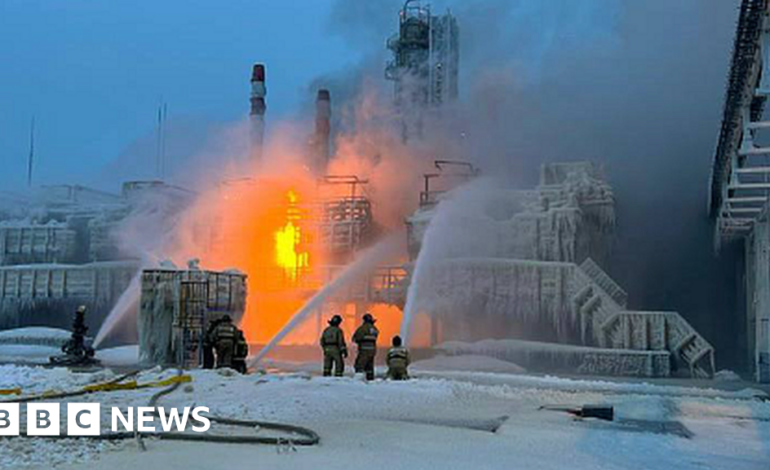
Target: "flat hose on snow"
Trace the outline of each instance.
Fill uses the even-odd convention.
[[[228,443],[311,446],[320,443],[320,437],[316,432],[308,428],[294,425],[254,420],[243,420],[212,416],[206,416],[211,422],[254,429],[270,429],[300,436],[288,438],[280,437],[248,436],[244,435],[236,436],[197,434],[182,432],[154,433],[150,432],[134,432],[128,431],[114,432],[92,436],[30,436],[23,430],[18,437],[36,437],[52,439],[77,439],[81,438],[95,440],[119,440],[136,438],[140,440],[147,437],[152,437],[165,440]],[[78,391],[54,394],[44,394],[26,397],[15,400],[0,401],[0,403],[12,401],[17,402],[25,402],[43,399],[52,399],[72,397],[96,392],[85,388]],[[161,397],[173,393],[183,382],[177,380],[151,396],[147,406],[155,407],[157,402]],[[137,370],[114,379],[106,384],[116,384],[128,377],[138,374]],[[178,370],[177,377],[182,376],[182,371]]]

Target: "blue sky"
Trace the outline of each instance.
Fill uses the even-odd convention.
[[[247,113],[250,65],[257,61],[268,63],[268,105],[271,119],[284,116],[296,109],[309,82],[316,76],[340,70],[360,60],[355,48],[347,47],[343,36],[331,34],[328,21],[333,1],[317,0],[269,1],[264,0],[186,1],[0,0],[0,160],[3,169],[0,183],[4,188],[17,187],[24,183],[30,119],[35,114],[37,123],[36,179],[39,183],[84,182],[86,175],[112,161],[136,139],[155,131],[157,106],[162,96],[169,105],[169,119],[190,118],[211,122],[236,120]]]

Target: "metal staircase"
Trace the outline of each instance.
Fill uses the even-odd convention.
[[[572,298],[575,317],[579,318],[581,330],[581,340],[584,345],[614,349],[656,351],[667,351],[671,354],[672,370],[678,371],[687,370],[691,377],[705,378],[713,376],[715,368],[713,347],[677,312],[632,311],[625,309],[626,293],[603,271],[591,260],[587,258],[575,272],[575,294]]]
[[[616,283],[590,258],[586,258],[580,265],[580,269],[619,305],[623,307],[627,306],[627,293]]]

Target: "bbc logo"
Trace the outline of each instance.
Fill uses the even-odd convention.
[[[26,423],[26,432],[28,436],[57,436],[61,435],[60,424],[60,403],[29,403],[25,406],[27,410]],[[100,405],[96,403],[67,403],[67,435],[72,436],[95,436],[100,434]],[[20,408],[19,403],[0,403],[0,436],[18,436],[20,432]]]

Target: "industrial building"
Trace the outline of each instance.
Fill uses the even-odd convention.
[[[89,307],[88,324],[95,329],[101,324],[140,268],[139,256],[122,247],[117,235],[122,223],[133,214],[143,211],[161,199],[167,203],[160,206],[172,211],[181,210],[192,198],[192,192],[156,181],[125,183],[121,194],[114,194],[74,185],[44,186],[25,195],[3,195],[7,206],[16,208],[13,212],[5,212],[0,220],[0,328],[40,325],[64,327],[69,324],[71,314],[79,304]]]
[[[714,240],[717,251],[725,245],[741,245],[743,253],[738,264],[740,306],[733,314],[737,319],[745,316],[747,363],[756,380],[765,383],[770,382],[770,256],[770,220],[768,216],[768,196],[770,192],[770,149],[766,140],[770,123],[765,116],[765,106],[770,89],[770,14],[767,0],[742,0],[734,44],[721,126],[714,157],[710,184],[709,211],[715,227]]]
[[[183,270],[169,264],[149,266],[119,240],[126,221],[138,215],[156,214],[143,222],[162,224],[194,206],[197,194],[159,181],[127,182],[120,195],[67,186],[45,188],[22,204],[8,198],[0,225],[0,317],[3,327],[37,325],[65,326],[75,305],[85,304],[93,311],[88,320],[97,328],[123,295],[131,296],[121,308],[135,311],[142,362],[196,367],[200,363],[202,335],[210,321],[225,314],[252,322],[252,337],[265,344],[294,311],[277,314],[278,309],[298,308],[347,269],[365,249],[377,243],[385,232],[377,223],[377,208],[367,195],[369,180],[357,174],[326,174],[327,164],[335,157],[331,94],[326,88],[317,89],[314,118],[301,175],[315,178],[310,198],[302,199],[291,185],[276,185],[258,172],[221,180],[210,197],[223,205],[176,230],[186,230],[205,265],[216,258],[219,270],[201,269],[195,261]],[[295,344],[315,344],[326,319],[338,313],[350,324],[358,324],[366,311],[382,306],[388,310],[382,323],[401,324],[410,307],[425,319],[422,346],[456,354],[468,351],[513,360],[529,368],[609,375],[711,377],[715,372],[714,349],[679,313],[629,309],[625,291],[605,272],[611,263],[615,229],[615,199],[601,166],[587,161],[543,164],[538,186],[530,190],[488,187],[466,207],[457,200],[482,174],[472,163],[454,160],[435,160],[435,171],[423,175],[423,190],[414,189],[415,212],[405,216],[406,251],[397,263],[377,266],[336,290],[313,313],[312,334]],[[425,123],[438,119],[458,96],[459,26],[450,12],[436,17],[427,4],[408,0],[398,15],[398,32],[386,42],[395,57],[386,67],[386,77],[394,81],[394,101],[401,120],[403,141],[420,138]],[[264,64],[254,64],[250,77],[248,165],[265,159],[266,70]],[[431,231],[441,232],[460,243],[422,269]],[[241,272],[225,270],[222,261],[248,267]],[[420,289],[419,306],[410,305],[409,292]],[[435,223],[444,211],[450,213],[449,225]],[[263,214],[253,211],[256,203],[271,205]],[[237,248],[254,259],[245,260],[233,255]]]
[[[715,372],[714,348],[678,313],[671,311],[644,311],[627,308],[627,293],[601,268],[610,262],[615,228],[615,205],[613,193],[600,167],[589,162],[543,164],[539,186],[534,190],[486,189],[468,201],[458,201],[449,193],[435,189],[448,162],[438,163],[439,172],[426,176],[426,186],[421,195],[421,208],[408,219],[410,252],[417,257],[411,280],[422,295],[416,310],[430,317],[429,344],[450,354],[482,354],[510,360],[533,370],[555,370],[604,375],[711,377]],[[446,238],[434,231],[451,231],[452,240],[435,253],[426,272],[420,269],[420,253],[431,234],[430,222],[441,216],[442,203],[446,214],[433,230],[437,239]],[[470,165],[459,176],[472,178],[477,171]],[[457,176],[459,172],[448,169],[449,176]]]

